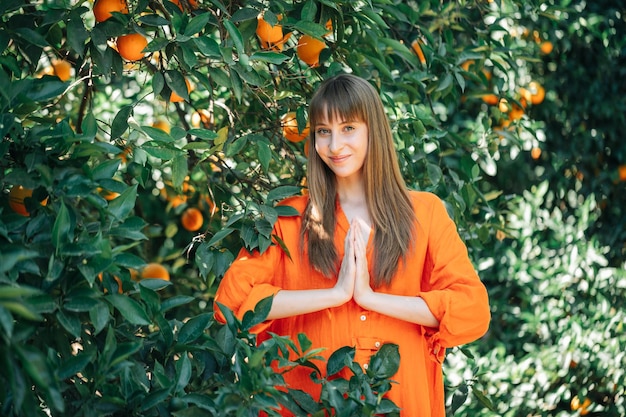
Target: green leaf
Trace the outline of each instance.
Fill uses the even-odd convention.
[[[166,147],[162,142],[147,142],[142,145],[142,149],[152,156],[160,159],[164,161],[168,161],[172,159],[177,155],[179,151],[177,150]]]
[[[200,53],[209,58],[221,58],[221,54],[219,44],[212,38],[208,36],[204,35],[192,39],[196,47]]]
[[[289,60],[289,56],[281,53],[276,52],[264,51],[259,51],[254,53],[250,56],[250,60],[255,61],[267,62],[272,64],[279,65],[288,60]]]
[[[134,184],[133,186],[129,187],[124,191],[117,197],[109,202],[108,210],[111,215],[118,220],[122,220],[126,218],[134,208],[137,197],[137,189],[138,185]]]
[[[242,322],[242,330],[247,331],[256,325],[261,323],[266,320],[268,316],[272,306],[273,296],[269,296],[259,301],[256,305],[253,311],[249,311],[245,313]]]
[[[376,378],[381,379],[391,378],[398,370],[400,362],[399,348],[397,344],[384,343],[381,347],[370,359],[370,365],[367,371],[368,374],[373,374]]]
[[[171,160],[172,164],[172,179],[174,187],[178,188],[181,187],[185,179],[189,173],[187,156],[183,153],[180,153]]]
[[[164,313],[174,308],[193,302],[195,298],[190,296],[186,296],[178,295],[180,296],[175,296],[168,298],[161,303],[161,312]]]
[[[187,83],[184,76],[178,71],[174,70],[166,70],[163,75],[165,82],[169,88],[178,94],[182,98],[186,101],[190,100],[189,99],[189,94],[188,90]]]
[[[68,45],[78,56],[84,56],[87,39],[89,38],[89,34],[85,28],[84,22],[79,9],[73,9],[66,23],[67,31],[67,37],[66,37]]]
[[[158,128],[150,126],[142,126],[141,128],[151,139],[162,142],[173,142],[174,140],[170,134]]]
[[[138,351],[143,347],[143,342],[125,342],[119,344],[111,358],[110,366],[115,366],[121,363]]]
[[[190,129],[188,132],[189,134],[205,140],[213,140],[218,137],[217,133],[211,130],[194,128],[195,129]]]
[[[256,141],[257,145],[257,152],[260,164],[267,173],[268,172],[272,154],[270,146],[265,140]]]
[[[216,244],[226,237],[231,234],[234,230],[233,228],[225,228],[220,230],[210,239],[210,240],[207,244],[208,246],[212,246]]]
[[[193,17],[190,21],[186,27],[184,31],[184,35],[190,37],[202,31],[209,21],[211,17],[211,13],[202,13]]]
[[[329,358],[327,364],[327,375],[330,376],[334,375],[341,371],[345,367],[351,365],[354,359],[354,355],[355,351],[353,347],[345,346],[334,351]]]
[[[181,355],[179,360],[176,363],[176,372],[177,376],[175,388],[174,387],[175,392],[184,392],[184,390],[187,386],[192,376],[192,371],[191,362],[188,355]]]
[[[91,363],[95,358],[95,350],[91,350],[87,351],[82,351],[66,360],[56,369],[58,380],[63,380],[71,377],[83,371],[87,365]]]
[[[52,230],[52,244],[57,250],[57,254],[58,254],[63,244],[69,242],[72,237],[73,231],[75,226],[71,218],[68,210],[64,202],[61,202],[61,205],[54,223]]]
[[[126,320],[135,325],[149,325],[151,322],[146,312],[138,302],[127,296],[116,294],[108,294],[105,298],[109,303],[119,311]]]
[[[106,160],[98,164],[93,170],[91,174],[92,179],[96,181],[113,178],[117,172],[121,162],[121,158],[114,158],[116,159]]]
[[[208,277],[215,263],[215,258],[210,246],[206,243],[202,243],[196,250],[194,259],[196,267],[198,267],[201,276],[205,279]]]
[[[223,23],[229,34],[237,51],[238,54],[241,55],[245,53],[243,38],[239,30],[231,20],[224,20]]]
[[[113,140],[118,138],[125,132],[128,127],[128,120],[133,110],[133,106],[123,106],[118,112],[114,118],[111,128],[111,139]]]
[[[299,194],[301,191],[301,187],[297,186],[291,186],[287,185],[285,186],[280,186],[273,189],[269,192],[266,199],[266,203],[269,204],[275,201],[280,201],[285,199],[285,198],[293,196]]]
[[[209,326],[212,321],[212,315],[208,313],[204,313],[196,316],[187,321],[180,330],[178,334],[178,343],[185,344],[196,341],[204,332]]]
[[[95,334],[99,334],[107,325],[111,317],[109,309],[107,305],[104,302],[98,301],[89,310],[89,317],[94,327]]]

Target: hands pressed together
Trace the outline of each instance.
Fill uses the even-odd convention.
[[[373,293],[370,283],[370,278],[368,270],[367,253],[367,244],[370,233],[370,227],[361,219],[355,218],[351,223],[345,242],[345,250],[335,289],[340,292],[344,301],[346,302],[352,299],[358,304],[364,306],[368,297]]]

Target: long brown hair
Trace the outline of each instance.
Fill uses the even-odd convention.
[[[303,225],[301,233],[301,248],[306,244],[310,264],[329,278],[337,273],[340,262],[334,243],[336,216],[335,212],[337,185],[335,175],[315,152],[315,127],[319,120],[332,120],[333,116],[344,120],[358,120],[366,123],[368,128],[368,148],[363,169],[367,205],[374,229],[374,275],[373,284],[377,287],[389,284],[413,242],[416,221],[410,197],[400,171],[389,122],[377,90],[366,80],[350,74],[339,74],[323,82],[314,95],[309,106],[310,133],[307,178],[310,199],[303,216]]]

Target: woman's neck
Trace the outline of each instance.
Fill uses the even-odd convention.
[[[337,193],[341,207],[349,222],[350,222],[355,218],[359,218],[364,221],[369,226],[371,226],[370,216],[365,193],[365,187],[362,181],[338,181]]]

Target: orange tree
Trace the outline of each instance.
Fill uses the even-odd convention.
[[[365,374],[351,363],[350,348],[337,351],[327,365],[330,374],[347,365],[355,375],[352,380],[321,381],[324,393],[318,403],[302,393],[279,390],[283,378],[268,367],[274,360],[284,366],[308,366],[315,355],[304,334],[293,341],[277,337],[258,347],[248,330],[267,314],[267,301],[240,321],[229,315],[227,326],[216,325],[211,315],[212,297],[217,283],[240,248],[265,250],[272,242],[272,225],[277,216],[294,214],[274,204],[305,187],[306,140],[295,141],[283,135],[285,115],[295,115],[298,136],[307,130],[306,103],[322,78],[347,70],[371,80],[380,90],[390,117],[405,178],[411,187],[433,191],[445,200],[477,262],[505,236],[510,189],[494,180],[496,174],[542,141],[544,125],[532,117],[542,91],[530,88],[539,44],[511,34],[521,16],[534,16],[521,2],[343,2],[326,0],[259,2],[137,0],[53,1],[8,0],[0,5],[1,148],[0,277],[0,350],[2,354],[0,406],[3,415],[240,415],[270,409],[280,403],[300,414],[323,414],[326,409],[361,415],[395,414],[394,405],[378,401],[375,392],[385,393],[398,358],[393,346],[387,346]],[[191,207],[204,213],[200,231],[192,231],[180,217]],[[10,192],[20,186],[33,192],[22,199],[25,213],[12,210]],[[468,383],[460,382],[451,389],[451,410],[467,399]],[[164,266],[169,280],[140,277],[147,264]],[[55,73],[53,65],[59,60],[70,63],[69,77]],[[484,405],[492,407],[478,382],[469,385]],[[291,349],[300,358],[293,363],[285,358]]]

